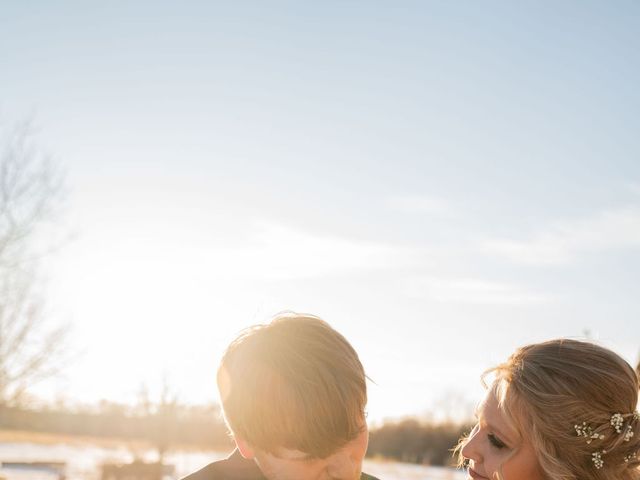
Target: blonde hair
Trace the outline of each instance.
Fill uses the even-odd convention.
[[[640,420],[633,414],[638,406],[639,376],[626,361],[612,351],[592,343],[566,339],[557,339],[520,348],[504,363],[486,372],[496,375],[490,389],[495,393],[501,409],[517,432],[531,443],[537,455],[539,464],[547,479],[554,480],[640,480]],[[625,442],[624,430],[619,434],[611,424],[611,416],[617,413],[623,414],[625,425],[632,426],[635,435]],[[578,435],[575,426],[582,426],[583,422],[604,438],[589,439]],[[599,453],[603,462],[601,468],[597,468],[593,453]]]
[[[317,316],[304,314],[284,313],[278,315],[268,324],[251,327],[240,334],[228,347],[221,361],[218,373],[218,382],[225,418],[232,433],[255,447],[271,453],[280,447],[300,450],[315,457],[324,458],[358,436],[365,426],[364,411],[367,399],[364,369],[355,351],[345,338]]]

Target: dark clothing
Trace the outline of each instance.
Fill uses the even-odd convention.
[[[228,457],[229,458],[211,463],[200,470],[183,478],[182,480],[266,480],[253,460],[245,460],[237,449]]]
[[[182,480],[266,480],[255,462],[251,460],[244,459],[237,449],[226,459],[211,463],[200,470],[183,478]],[[362,472],[361,480],[379,480]]]

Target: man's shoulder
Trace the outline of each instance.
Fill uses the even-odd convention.
[[[221,462],[225,462],[227,460],[222,460],[211,463],[197,471],[186,476],[180,480],[211,480],[216,478],[219,465]]]
[[[243,459],[236,450],[232,455],[225,459],[214,462],[191,474],[181,480],[265,480],[256,464],[252,461]]]
[[[380,480],[375,477],[372,476],[365,473],[362,473],[360,479],[361,480]]]

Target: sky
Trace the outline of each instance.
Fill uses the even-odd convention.
[[[109,399],[134,403],[143,385],[157,393],[165,380],[182,402],[216,401],[215,370],[223,349],[243,327],[266,321],[282,309],[318,314],[352,341],[370,378],[368,413],[372,422],[412,415],[461,418],[483,396],[479,375],[523,344],[559,337],[591,338],[636,363],[640,352],[640,90],[640,6],[637,2],[549,1],[256,2],[70,2],[0,2],[0,127],[30,119],[37,148],[51,154],[66,175],[65,210],[55,222],[69,239],[42,263],[50,322],[70,322],[72,358],[60,377],[34,387],[35,394],[81,402]]]

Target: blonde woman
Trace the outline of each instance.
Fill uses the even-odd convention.
[[[460,443],[460,460],[467,466],[469,478],[478,480],[640,480],[640,418],[638,412],[638,375],[626,361],[612,351],[591,343],[565,339],[559,339],[527,346],[517,349],[506,362],[486,372],[494,375],[487,394],[477,411],[477,424],[469,436]]]

